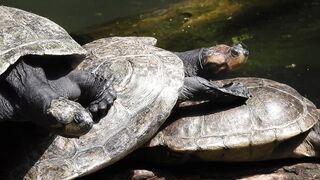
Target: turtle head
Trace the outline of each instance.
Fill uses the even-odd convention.
[[[307,141],[306,141],[309,146],[309,148],[311,144],[311,149],[314,151],[316,156],[319,157],[320,157],[320,118],[317,123],[313,126],[310,132],[307,137]],[[320,115],[320,110],[318,110],[318,111]]]
[[[214,46],[207,49],[204,49],[202,55],[203,58],[202,63],[203,69],[208,73],[212,73],[216,74],[221,72],[230,71],[231,71],[246,63],[249,53],[249,51],[243,48],[241,44],[239,44],[232,46],[222,44],[220,45]]]
[[[92,127],[93,126],[93,122],[91,114],[88,110],[82,107],[79,103],[63,98],[58,98],[60,99],[56,99],[52,100],[50,108],[47,110],[47,114],[48,114],[50,118],[50,122],[49,126],[50,130],[51,130],[60,135],[67,137],[78,137],[82,135],[87,133]]]
[[[311,128],[307,135],[307,136],[304,141],[295,151],[295,153],[299,153],[304,155],[304,157],[306,153],[309,156],[313,156],[320,157],[320,109],[317,109],[318,122]],[[302,146],[304,148],[298,148]]]

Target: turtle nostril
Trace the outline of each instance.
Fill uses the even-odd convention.
[[[244,54],[246,57],[249,56],[249,51],[245,50],[244,53]]]

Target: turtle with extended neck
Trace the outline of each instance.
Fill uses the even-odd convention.
[[[153,138],[149,145],[153,148],[148,148],[142,151],[145,158],[152,157],[152,160],[158,159],[163,162],[167,162],[208,161],[236,161],[240,162],[269,160],[274,159],[291,158],[312,157],[319,158],[320,152],[320,112],[312,102],[302,96],[290,86],[267,79],[249,77],[224,80],[216,82],[223,84],[230,82],[239,82],[245,85],[249,90],[252,97],[247,100],[245,104],[227,104],[223,105],[208,103],[191,103],[185,104],[178,109],[172,117],[157,135]]]

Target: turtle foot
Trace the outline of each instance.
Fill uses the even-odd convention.
[[[111,81],[113,80],[108,80],[106,79],[102,76],[98,75],[94,75],[95,77],[94,86],[93,84],[93,89],[89,90],[92,92],[90,92],[93,98],[92,97],[93,100],[89,103],[88,108],[92,114],[95,122],[99,120],[106,115],[111,106],[116,98],[116,94],[112,86],[111,85]]]
[[[232,83],[226,84],[221,86],[221,84],[217,84],[213,81],[209,82],[209,81],[203,78],[196,76],[192,77],[186,77],[185,79],[183,88],[179,96],[179,100],[181,101],[190,100],[208,100],[215,101],[228,102],[231,100],[233,101],[241,99],[245,100],[249,98],[250,96],[249,90],[242,84],[240,83]]]
[[[66,136],[78,136],[87,132],[92,127],[93,121],[88,111],[79,104],[67,99],[77,95],[79,90],[73,83],[66,78],[61,78],[54,81],[49,81],[41,65],[29,63],[29,61],[22,60],[18,63],[3,76],[11,91],[13,91],[15,98],[19,100],[19,104],[20,108],[18,110],[21,117],[25,120],[29,120],[58,134]]]
[[[244,98],[246,99],[251,97],[251,95],[247,87],[242,84],[243,83],[237,82],[230,82],[232,83],[225,84],[221,87],[221,91],[227,94],[239,97]]]

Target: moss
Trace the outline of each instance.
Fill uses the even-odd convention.
[[[119,19],[99,27],[92,27],[82,32],[76,33],[78,37],[87,37],[86,41],[111,36],[152,36],[158,38],[158,46],[172,50],[184,50],[204,46],[209,46],[218,42],[226,42],[230,43],[236,41],[236,43],[249,39],[253,35],[247,34],[245,35],[233,27],[238,25],[237,24],[242,23],[243,19],[250,20],[253,14],[266,10],[271,10],[276,7],[293,1],[285,0],[272,0],[268,1],[256,0],[187,0],[175,4],[167,9],[161,10],[148,14],[132,17]],[[239,38],[234,39],[235,35]]]
[[[233,44],[238,44],[242,42],[253,38],[253,36],[247,33],[246,34],[242,34],[238,36],[233,36],[231,40]]]

